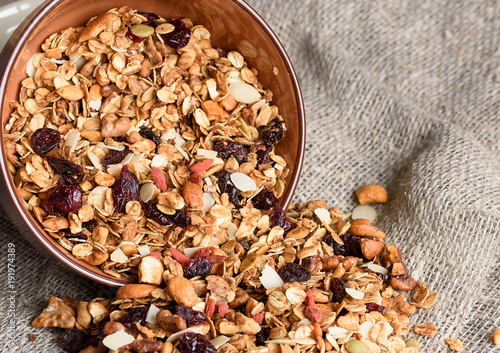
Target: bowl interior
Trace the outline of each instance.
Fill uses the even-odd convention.
[[[165,18],[189,18],[196,24],[203,24],[211,33],[212,44],[226,50],[237,50],[243,55],[251,67],[255,67],[259,72],[259,80],[274,93],[273,103],[278,106],[287,126],[288,130],[283,141],[276,147],[278,153],[284,157],[291,170],[286,179],[287,189],[280,202],[283,207],[288,205],[293,195],[301,169],[304,149],[305,120],[302,100],[297,80],[290,62],[277,38],[269,28],[251,8],[240,0],[163,0],[159,1],[143,0],[58,0],[45,2],[38,8],[39,12],[31,15],[18,29],[6,45],[6,50],[13,50],[6,66],[0,89],[2,122],[1,134],[11,112],[9,100],[17,100],[21,82],[26,77],[25,68],[28,61],[39,49],[44,40],[52,34],[66,28],[84,25],[92,17],[113,8],[127,6],[146,12],[154,12]],[[25,208],[24,203],[14,191],[14,184],[6,165],[5,150],[2,146],[2,169],[12,199],[24,221],[42,244],[61,261],[83,275],[108,285],[117,286],[129,282],[105,274],[101,270],[76,259],[45,232]],[[278,69],[278,74],[273,74],[274,67]]]

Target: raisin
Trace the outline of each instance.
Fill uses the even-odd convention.
[[[157,27],[157,25],[158,25],[156,21],[160,18],[157,14],[148,12],[146,12],[139,11],[136,13],[146,18],[146,22],[142,22],[142,24],[148,25],[153,27]]]
[[[193,128],[193,124],[194,114],[192,113],[188,113],[185,118],[185,125],[190,126],[188,127]]]
[[[178,19],[170,22],[169,23],[173,24],[175,28],[172,32],[166,34],[162,34],[161,36],[165,43],[172,48],[176,49],[180,49],[184,47],[189,43],[191,35],[191,31],[185,27],[185,23]]]
[[[348,256],[348,249],[346,245],[342,245],[336,242],[331,235],[327,235],[323,240],[327,245],[331,246],[335,255]]]
[[[129,148],[127,147],[121,151],[117,151],[115,150],[102,159],[101,164],[106,167],[113,164],[117,164],[124,160],[125,158],[130,152]]]
[[[261,328],[261,329],[256,335],[256,345],[259,346],[266,346],[265,341],[268,340],[270,333],[270,329],[266,328]]]
[[[126,204],[130,201],[139,200],[140,196],[139,186],[139,182],[137,178],[133,173],[128,170],[128,166],[126,165],[122,167],[119,177],[115,181],[112,187],[114,197],[116,206],[118,212],[123,213],[125,209]]]
[[[134,323],[140,323],[141,325],[145,325],[146,323],[147,310],[143,307],[141,307],[130,310],[128,314],[123,317],[120,321],[123,325],[124,326],[128,328],[129,327]]]
[[[354,256],[360,258],[364,258],[361,249],[360,242],[360,238],[350,233],[345,233],[341,238],[347,248],[347,252],[349,256]]]
[[[187,208],[183,208],[183,209],[177,211],[173,219],[173,223],[178,226],[184,229],[188,229],[189,225],[190,227],[191,222]]]
[[[69,231],[67,231],[65,236],[64,237],[71,240],[71,239],[78,240],[82,240],[86,241],[88,240],[88,236],[84,233],[80,232],[80,233],[73,234]]]
[[[330,283],[330,290],[332,293],[332,301],[336,303],[341,303],[347,293],[346,292],[345,285],[344,281],[338,278],[332,277]]]
[[[222,159],[226,160],[231,157],[234,157],[239,164],[241,164],[247,161],[247,156],[248,152],[246,148],[242,145],[231,141],[226,141],[222,140],[217,142],[214,148]]]
[[[179,338],[179,345],[178,347],[181,353],[217,353],[217,351],[210,341],[203,335],[198,333],[192,332],[188,332],[183,334]]]
[[[79,174],[83,172],[83,167],[80,165],[75,164],[67,160],[57,158],[48,156],[50,157],[46,157],[46,159],[49,164],[55,173],[60,175],[62,174],[71,175],[75,175]]]
[[[181,316],[185,321],[188,326],[195,325],[201,323],[203,323],[207,321],[207,319],[206,315],[202,312],[183,305],[177,304],[179,305],[176,305],[172,312],[175,315]]]
[[[367,303],[366,306],[366,308],[368,312],[377,311],[383,314],[384,308],[382,306],[375,303]]]
[[[273,145],[279,142],[283,138],[285,131],[283,124],[278,118],[274,118],[268,125],[262,126],[258,128],[260,136],[265,144]]]
[[[45,200],[44,205],[45,210],[51,215],[60,216],[67,216],[71,212],[77,212],[82,206],[82,191],[78,186],[74,185],[57,185],[51,190],[47,199]]]
[[[53,129],[47,128],[39,128],[32,134],[31,139],[33,151],[39,155],[43,155],[49,152],[59,144],[61,138],[59,132]]]
[[[99,225],[98,221],[94,219],[91,220],[86,222],[81,223],[83,224],[81,225],[88,230],[90,232],[92,232],[96,226],[97,227]]]
[[[143,202],[142,205],[143,209],[145,213],[146,217],[151,219],[157,223],[164,226],[170,225],[172,222],[171,216],[168,215],[163,213],[157,208],[156,204],[149,202]]]
[[[289,218],[287,217],[285,212],[282,208],[278,206],[273,209],[269,216],[270,217],[271,227],[279,226],[283,228],[285,236],[292,228],[293,230],[293,224]]]
[[[105,337],[104,332],[104,327],[106,323],[110,321],[110,319],[111,318],[107,317],[101,320],[96,324],[96,328],[97,336],[102,339],[103,338]]]
[[[199,276],[203,279],[209,275],[212,269],[213,264],[205,258],[199,258],[193,259],[187,263],[187,264],[184,268],[184,277],[188,278],[192,278],[198,276]]]
[[[58,185],[73,186],[79,186],[78,182],[72,177],[68,175],[64,174],[61,174],[58,181]]]
[[[256,153],[257,161],[257,165],[259,165],[263,164],[267,162],[268,156],[272,149],[272,145],[268,145],[264,144],[262,145],[260,145],[256,146]]]
[[[140,129],[139,133],[141,136],[154,142],[158,147],[161,142],[160,139],[160,137],[155,134],[151,129],[147,127],[144,127]]]
[[[304,282],[308,281],[311,277],[311,273],[304,267],[299,264],[295,263],[289,263],[279,272],[279,276],[286,282]]]
[[[229,183],[230,179],[230,174],[226,171],[218,171],[215,175],[218,179],[217,185],[221,193],[221,194],[226,193],[228,194],[229,200],[235,207],[237,209],[242,207],[241,203],[242,197],[239,191],[234,186]]]
[[[271,209],[277,205],[279,201],[277,197],[274,195],[273,191],[267,188],[264,188],[261,192],[256,195],[252,200],[253,206],[258,209],[266,210],[270,210]]]
[[[62,335],[61,335],[59,339],[63,350],[70,353],[77,353],[86,348],[88,344],[87,344],[90,337],[89,335],[82,331],[77,329],[72,329],[67,331]]]
[[[384,274],[377,272],[371,270],[367,268],[364,268],[364,271],[369,273],[373,273],[377,275],[383,282],[388,282],[390,280],[390,276],[386,274]]]

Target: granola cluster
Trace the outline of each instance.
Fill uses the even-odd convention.
[[[196,247],[217,248],[231,240],[241,240],[251,237],[261,210],[269,210],[276,206],[285,189],[284,179],[289,172],[286,161],[274,152],[274,147],[283,137],[286,127],[277,107],[272,104],[272,92],[263,88],[256,69],[250,68],[241,54],[235,51],[226,52],[211,45],[209,30],[186,19],[166,20],[153,13],[140,12],[124,7],[111,10],[92,19],[84,27],[70,28],[47,38],[41,47],[42,51],[31,59],[20,89],[19,100],[10,102],[13,112],[5,127],[5,143],[9,166],[19,193],[35,218],[54,239],[77,258],[100,268],[107,274],[158,284],[138,268],[146,255],[163,252],[172,246],[180,249]]]
[[[430,308],[439,296],[422,282],[417,283],[410,275],[404,263],[403,255],[394,245],[385,243],[386,234],[371,224],[370,220],[361,218],[355,219],[322,201],[313,201],[302,205],[294,205],[285,212],[277,206],[268,216],[248,204],[240,210],[243,220],[240,226],[248,229],[245,237],[226,241],[218,247],[169,249],[139,258],[140,281],[120,287],[112,300],[100,298],[87,302],[78,300],[51,298],[47,309],[34,320],[33,327],[70,327],[61,337],[62,346],[69,352],[97,353],[110,351],[123,353],[134,352],[205,352],[234,353],[242,351],[255,353],[330,352],[353,353],[419,353],[419,342],[414,337],[405,342],[403,338],[409,331],[409,317],[419,308]],[[431,324],[422,324],[414,331],[431,332]],[[365,205],[356,207],[355,212],[367,214]],[[403,294],[414,290],[411,296]]]

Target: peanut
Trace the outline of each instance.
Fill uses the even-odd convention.
[[[45,230],[49,231],[50,232],[57,232],[62,229],[65,229],[69,227],[69,223],[67,219],[63,217],[52,217],[54,218],[49,218],[45,220],[42,224]]]
[[[191,282],[187,278],[175,276],[168,283],[167,287],[170,294],[175,301],[180,304],[185,305],[189,307],[193,307],[198,301],[198,297]]]
[[[72,101],[77,101],[83,98],[84,97],[84,93],[82,89],[80,87],[72,85],[67,85],[57,89],[56,91],[61,97],[61,98]]]
[[[356,190],[356,194],[358,198],[359,203],[362,205],[370,203],[383,203],[387,202],[388,196],[386,189],[382,186],[377,184],[369,184],[371,185],[366,185]]]
[[[128,284],[119,288],[115,296],[120,299],[124,299],[141,298],[150,296],[151,292],[158,287],[153,285],[143,284]]]

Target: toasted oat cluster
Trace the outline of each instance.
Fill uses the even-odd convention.
[[[277,107],[272,104],[272,92],[263,88],[256,69],[250,68],[241,54],[212,47],[209,30],[200,25],[195,25],[188,19],[164,19],[153,13],[140,12],[125,7],[111,10],[92,19],[83,27],[66,29],[47,38],[41,48],[42,52],[32,58],[27,69],[27,78],[23,80],[18,101],[10,101],[13,112],[5,127],[5,142],[9,165],[19,193],[33,215],[48,233],[76,257],[116,277],[122,276],[155,284],[157,280],[147,280],[139,267],[145,255],[164,252],[167,248],[218,247],[230,240],[251,238],[261,213],[276,206],[285,189],[284,179],[288,173],[287,162],[275,152],[275,146],[284,136],[286,127]]]
[[[47,308],[31,324],[36,327],[60,327],[68,329],[60,338],[64,349],[69,352],[127,352],[234,353],[244,351],[254,353],[332,352],[351,353],[419,353],[419,342],[414,337],[405,342],[403,338],[409,331],[409,317],[419,308],[430,308],[439,296],[422,282],[417,283],[410,275],[404,264],[402,253],[393,245],[383,242],[387,234],[372,225],[369,220],[360,218],[353,220],[347,215],[323,201],[314,201],[292,207],[285,213],[279,206],[268,215],[264,215],[249,204],[242,208],[243,221],[240,226],[248,229],[247,236],[225,242],[218,247],[169,249],[142,257],[138,260],[139,282],[120,287],[112,300],[98,298],[89,302],[51,297]],[[418,328],[425,331],[429,324],[424,324]],[[414,290],[411,296],[402,294]]]

